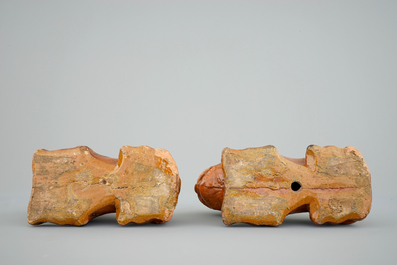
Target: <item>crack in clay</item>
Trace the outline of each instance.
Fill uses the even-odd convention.
[[[300,190],[341,190],[346,189],[348,190],[362,188],[364,187],[340,187],[334,188],[330,187],[332,188],[303,188]],[[291,190],[293,189],[287,188],[279,188],[261,187],[231,187],[228,189],[262,189],[279,190]]]

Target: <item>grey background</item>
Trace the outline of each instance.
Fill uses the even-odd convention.
[[[397,28],[397,1],[75,1],[0,1],[0,105],[1,113],[0,258],[1,264],[64,264],[77,263],[186,264],[315,263],[328,264],[389,264],[396,260],[396,164]],[[224,226],[219,212],[208,209],[199,202],[192,188],[203,169],[220,162],[223,147],[241,148],[273,144],[283,156],[302,158],[308,144],[346,146],[353,146],[362,153],[372,174],[373,204],[370,215],[363,221],[347,226],[317,226],[311,223],[307,214],[289,216],[283,225],[276,228],[244,225]],[[31,156],[36,149],[43,148],[50,150],[73,147],[85,144],[102,155],[116,157],[122,145],[145,145],[169,150],[177,163],[182,181],[182,188],[173,219],[164,225],[118,226],[114,214],[97,218],[84,227],[63,227],[52,225],[30,226],[25,218],[31,187]]]

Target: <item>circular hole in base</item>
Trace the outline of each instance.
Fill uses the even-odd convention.
[[[301,186],[302,185],[298,182],[294,182],[291,184],[291,188],[293,191],[297,191],[300,190]]]

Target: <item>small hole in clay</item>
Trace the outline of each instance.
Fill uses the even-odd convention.
[[[102,180],[102,184],[105,184],[103,185],[107,184],[106,180]]]
[[[297,191],[300,190],[301,186],[302,185],[298,182],[294,182],[291,184],[291,188],[293,191]]]

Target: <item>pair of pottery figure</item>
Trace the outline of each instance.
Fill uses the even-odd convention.
[[[315,223],[349,224],[364,219],[369,213],[372,199],[370,173],[359,151],[352,147],[340,148],[333,146],[320,147],[312,144],[307,148],[305,158],[293,159],[281,156],[274,146],[268,146],[238,150],[226,148],[222,151],[221,163],[206,170],[199,176],[195,189],[200,201],[211,209],[221,210],[223,222],[227,225],[241,222],[256,225],[276,226],[282,224],[288,213],[309,212],[311,220]],[[35,225],[47,222],[63,225],[83,225],[96,217],[107,213],[116,212],[117,222],[122,225],[130,223],[163,223],[169,221],[177,204],[181,184],[176,163],[168,151],[163,149],[154,149],[147,146],[132,147],[124,146],[120,149],[119,158],[115,159],[99,155],[85,145],[74,148],[51,151],[40,149],[33,154],[33,180],[32,191],[28,209],[28,223]]]

